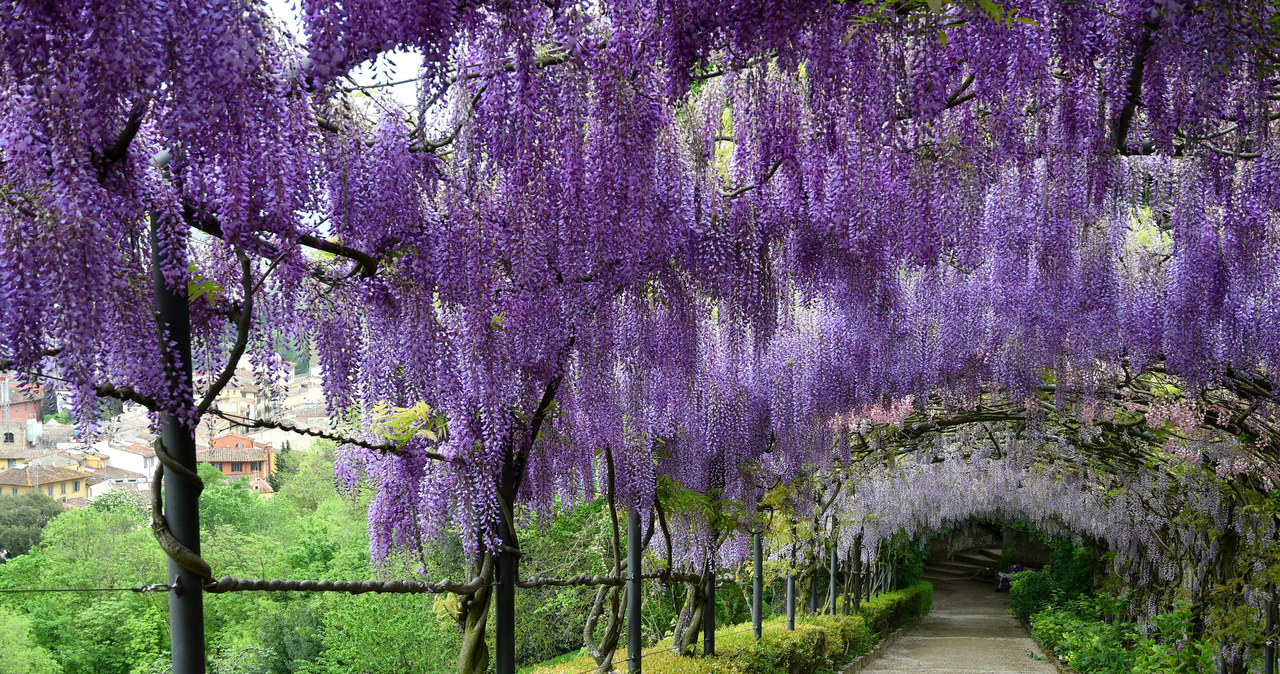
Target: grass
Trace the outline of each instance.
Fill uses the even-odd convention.
[[[911,587],[880,595],[863,603],[859,612],[852,616],[798,616],[795,632],[786,630],[785,617],[779,616],[764,621],[762,639],[755,640],[749,622],[718,629],[716,633],[716,655],[709,657],[681,657],[671,652],[672,638],[666,639],[643,650],[643,667],[648,674],[809,674],[834,672],[855,657],[869,651],[879,639],[906,623],[914,616],[928,613],[932,605],[933,589],[931,584],[923,582]],[[560,656],[519,670],[524,674],[591,674],[595,669],[594,661],[585,650]],[[627,650],[622,648],[616,651],[612,666],[619,672],[626,672]],[[702,651],[699,643],[694,652]]]
[[[706,658],[699,657],[693,658],[676,656],[672,651],[672,637],[642,650],[642,661],[645,671],[664,672],[686,672],[705,671],[712,662],[735,660],[754,645],[756,641],[751,630],[752,625],[748,622],[716,629],[716,655]],[[595,662],[584,649],[557,657],[519,670],[523,674],[587,674],[595,671]],[[764,634],[786,631],[785,617],[779,616],[763,621]],[[626,672],[627,648],[618,648],[613,661],[614,667],[620,672]],[[797,616],[797,627],[812,622],[814,618]],[[694,652],[702,653],[701,633]]]

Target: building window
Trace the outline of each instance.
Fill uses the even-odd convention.
[[[60,494],[66,494],[67,492],[67,487],[65,482],[64,482],[60,484]]]
[[[53,484],[52,486],[51,484],[46,486],[48,496],[52,497],[53,495]]]
[[[81,487],[81,484],[77,481],[73,483],[73,487],[72,491],[75,492],[79,492]]]
[[[252,471],[257,472],[261,471],[262,462],[258,461],[254,461],[252,464]]]
[[[144,458],[144,467],[149,470],[154,467],[155,458],[151,457],[147,457],[149,458]]]
[[[233,462],[231,472],[234,473],[238,473],[242,471],[242,464],[239,462]]]
[[[12,487],[11,490],[11,494],[13,495],[17,495],[18,493],[18,488],[16,487]]]
[[[14,433],[10,432],[6,432],[3,437],[6,444],[11,444],[15,442],[15,437]]]
[[[16,467],[16,459],[8,459],[7,462],[7,466],[8,468],[12,468]]]

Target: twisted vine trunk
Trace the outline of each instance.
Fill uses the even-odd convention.
[[[584,645],[595,662],[597,674],[613,671],[613,659],[617,649],[623,617],[621,609],[626,603],[627,592],[624,586],[602,586],[597,587],[596,597],[588,614],[583,634]],[[595,637],[601,616],[606,618],[604,632],[598,642]]]
[[[478,568],[475,564],[468,563],[468,575],[472,578],[479,576],[484,579],[482,586],[474,593],[460,598],[461,603],[456,618],[462,633],[457,669],[458,674],[485,674],[490,664],[490,654],[485,639],[486,626],[491,603],[493,570],[494,562],[492,553],[485,553]]]
[[[704,599],[704,590],[706,581],[705,577],[697,583],[686,583],[687,594],[685,602],[678,617],[674,628],[672,650],[674,654],[682,656],[692,655],[691,650],[696,643],[701,628]]]

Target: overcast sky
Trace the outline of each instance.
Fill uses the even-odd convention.
[[[421,57],[418,53],[398,52],[382,58],[376,70],[368,64],[354,70],[350,75],[359,85],[399,81],[418,77],[421,66]],[[304,39],[298,0],[266,0],[269,8],[301,42]],[[382,89],[408,108],[412,108],[416,103],[416,84],[410,83]]]

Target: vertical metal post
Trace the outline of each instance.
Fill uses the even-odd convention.
[[[1275,634],[1276,610],[1276,605],[1274,601],[1269,599],[1264,603],[1265,617],[1265,639],[1263,651],[1263,674],[1276,674],[1276,638]]]
[[[860,532],[858,537],[854,538],[854,613],[857,613],[863,606],[863,536]]]
[[[763,582],[762,545],[762,533],[753,533],[753,555],[754,559],[753,580],[752,609],[753,634],[756,639],[762,638],[763,605],[762,607]]]
[[[844,568],[845,579],[842,585],[843,599],[841,603],[842,614],[846,616],[850,615],[851,611],[851,606],[850,585],[852,582],[852,560],[848,558],[843,566]]]
[[[716,600],[715,593],[715,570],[713,561],[708,561],[704,591],[703,623],[704,639],[703,656],[710,656],[715,654]]]
[[[498,531],[502,546],[496,560],[496,585],[494,589],[495,667],[497,674],[515,674],[515,632],[514,603],[515,589],[514,582],[517,557],[508,547],[514,539],[507,518],[508,512],[500,513]],[[499,483],[499,497],[503,507],[513,516],[514,506],[514,462],[513,449],[508,442],[504,460],[504,465]]]
[[[828,571],[829,575],[828,592],[828,611],[829,615],[836,615],[837,588],[837,580],[838,572],[836,566],[836,556],[834,543],[828,546]]]
[[[792,632],[795,628],[796,606],[796,583],[794,575],[789,574],[786,578],[786,608],[787,630]]]
[[[203,578],[179,566],[173,559],[168,559],[169,582],[174,588],[169,595],[172,673],[177,674],[196,674],[205,672],[205,646],[203,616]],[[192,392],[192,362],[189,305],[185,282],[177,288],[169,288],[164,278],[156,217],[152,215],[150,233],[151,259],[153,275],[154,307],[160,327],[170,344],[160,346],[165,351],[172,349],[177,360],[170,375],[178,381],[171,382],[172,390]],[[169,528],[177,541],[198,555],[200,551],[198,515],[199,486],[185,480],[166,466],[163,473],[164,511]],[[173,414],[164,414],[161,437],[168,454],[180,464],[194,472],[196,467],[194,430],[184,427],[180,418]],[[194,407],[194,401],[187,399],[184,403]],[[184,241],[174,245],[186,245]]]
[[[641,670],[642,633],[641,600],[642,587],[641,572],[641,533],[640,516],[636,508],[631,508],[628,519],[628,565],[627,610],[628,632],[627,642],[628,656],[628,674],[638,674]]]

